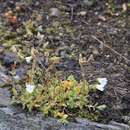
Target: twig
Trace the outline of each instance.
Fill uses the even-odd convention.
[[[105,47],[109,49],[116,54],[124,59],[128,62],[130,62],[130,60],[124,56],[122,55],[118,52],[105,43],[98,39],[96,36],[92,35],[91,37],[96,40],[101,44],[105,46]]]

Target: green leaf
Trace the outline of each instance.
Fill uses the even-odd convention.
[[[102,105],[97,106],[97,109],[101,111],[102,111],[108,107],[104,104]]]

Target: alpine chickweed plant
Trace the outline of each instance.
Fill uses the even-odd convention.
[[[89,92],[93,90],[89,88],[93,88],[95,87],[91,85],[91,87],[90,86],[83,76],[83,78],[79,81],[76,80],[73,75],[68,76],[66,80],[62,80],[59,77],[52,74],[49,74],[49,70],[45,69],[45,70],[41,69],[37,66],[36,59],[35,51],[34,47],[31,52],[32,62],[32,67],[29,73],[28,74],[28,78],[26,82],[21,91],[19,94],[15,88],[12,89],[13,95],[13,99],[14,101],[22,104],[24,108],[26,108],[30,111],[35,110],[33,109],[40,110],[44,115],[45,116],[51,116],[60,119],[61,122],[66,123],[69,119],[73,119],[75,116],[84,117],[88,117],[86,118],[97,120],[99,114],[96,109],[97,105],[93,104],[89,99]],[[83,60],[81,56],[79,61],[82,70],[82,68]]]

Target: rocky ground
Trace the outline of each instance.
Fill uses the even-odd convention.
[[[65,125],[62,124],[57,120],[53,118],[44,118],[43,115],[36,113],[38,114],[26,114],[18,108],[17,109],[12,107],[7,107],[9,108],[1,108],[0,111],[0,129],[3,130],[129,130],[130,128],[129,126],[122,123],[119,123],[112,121],[107,124],[108,125],[92,122],[85,119],[79,119],[77,118],[75,123],[73,122],[71,122]]]
[[[1,130],[5,130],[14,129],[12,125],[16,123],[16,129],[25,129],[36,130],[43,129],[47,130],[70,129],[84,130],[85,129],[92,130],[96,129],[109,130],[109,129],[116,130],[126,130],[130,128],[122,124],[117,124],[114,122],[110,122],[114,125],[104,125],[93,123],[90,126],[88,121],[77,123],[70,123],[67,127],[63,127],[56,122],[56,120],[36,118],[30,115],[26,117],[22,112],[15,115],[9,112],[13,109],[8,108],[11,103],[10,84],[16,80],[20,80],[21,81],[25,79],[26,70],[31,66],[26,63],[26,57],[30,56],[31,47],[35,47],[40,53],[38,60],[40,65],[47,65],[43,57],[42,52],[46,50],[53,56],[61,57],[61,62],[56,65],[55,69],[65,75],[63,78],[70,74],[74,74],[79,80],[81,76],[81,73],[78,62],[79,54],[83,55],[87,61],[84,65],[84,70],[85,78],[91,83],[95,82],[96,79],[100,77],[104,77],[108,79],[107,85],[104,91],[97,94],[99,95],[91,95],[97,102],[105,104],[110,108],[103,113],[103,122],[109,122],[112,120],[128,124],[130,123],[130,71],[129,73],[130,65],[130,26],[129,22],[130,18],[129,13],[129,8],[125,6],[123,2],[115,0],[116,6],[114,7],[107,3],[108,1],[103,0],[95,2],[89,2],[86,0],[44,0],[18,0],[1,0],[0,3],[0,78],[0,99],[1,112],[0,113],[0,126]],[[14,67],[16,70],[16,75],[13,74]],[[33,23],[34,27],[30,27]]]

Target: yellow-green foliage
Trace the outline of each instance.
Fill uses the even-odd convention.
[[[40,110],[44,115],[45,116],[50,116],[54,117],[59,118],[61,122],[66,123],[70,117],[76,116],[86,118],[93,120],[98,120],[98,118],[100,115],[99,111],[97,110],[98,104],[95,104],[90,101],[89,100],[89,84],[85,81],[84,80],[79,82],[77,81],[76,80],[73,75],[71,75],[65,80],[61,80],[58,78],[54,77],[50,79],[48,79],[46,83],[42,85],[38,84],[37,86],[33,85],[35,86],[33,91],[34,92],[30,93],[26,90],[26,87],[25,86],[19,95],[16,90],[13,87],[13,94],[16,101],[22,104],[24,108],[26,108],[30,111],[34,110],[35,109]]]
[[[77,116],[97,120],[99,115],[96,108],[97,104],[91,102],[89,97],[90,87],[92,92],[93,91],[94,85],[89,85],[87,81],[84,78],[79,81],[76,80],[73,75],[71,75],[65,80],[63,80],[59,77],[54,74],[50,73],[48,69],[43,70],[36,66],[36,60],[35,49],[32,49],[31,52],[33,58],[31,70],[28,73],[27,80],[24,87],[22,83],[22,87],[23,86],[21,91],[19,92],[18,93],[14,86],[12,90],[13,94],[13,100],[17,102],[22,104],[24,108],[26,108],[30,111],[34,110],[35,109],[39,110],[46,116],[50,116],[58,118],[63,122],[65,123],[69,118]],[[54,69],[51,67],[53,66],[52,61],[50,67],[50,69]]]
[[[87,97],[88,97],[89,90],[89,86],[87,82],[85,81],[83,81],[77,82],[73,76],[71,75],[66,79],[68,80],[62,80],[55,78],[53,78],[47,81],[47,83],[42,86],[37,86],[32,93],[27,92],[26,89],[23,89],[23,90],[19,96],[17,98],[17,102],[18,100],[31,111],[32,109],[36,108],[40,109],[43,113],[45,116],[51,115],[51,116],[60,118],[62,121],[63,123],[67,119],[69,115],[68,116],[69,111],[75,110],[77,111],[81,111],[88,103]],[[14,95],[16,95],[16,93],[13,89]]]
[[[10,30],[6,29],[8,28],[2,27],[0,25],[0,37],[1,37],[0,41],[3,46],[7,47],[11,47],[12,45],[16,45],[21,43],[17,36],[16,32],[14,30],[14,32]]]
[[[24,22],[24,26],[26,31],[26,35],[28,36],[32,36],[35,31],[35,28],[32,21],[30,20],[26,22]]]

